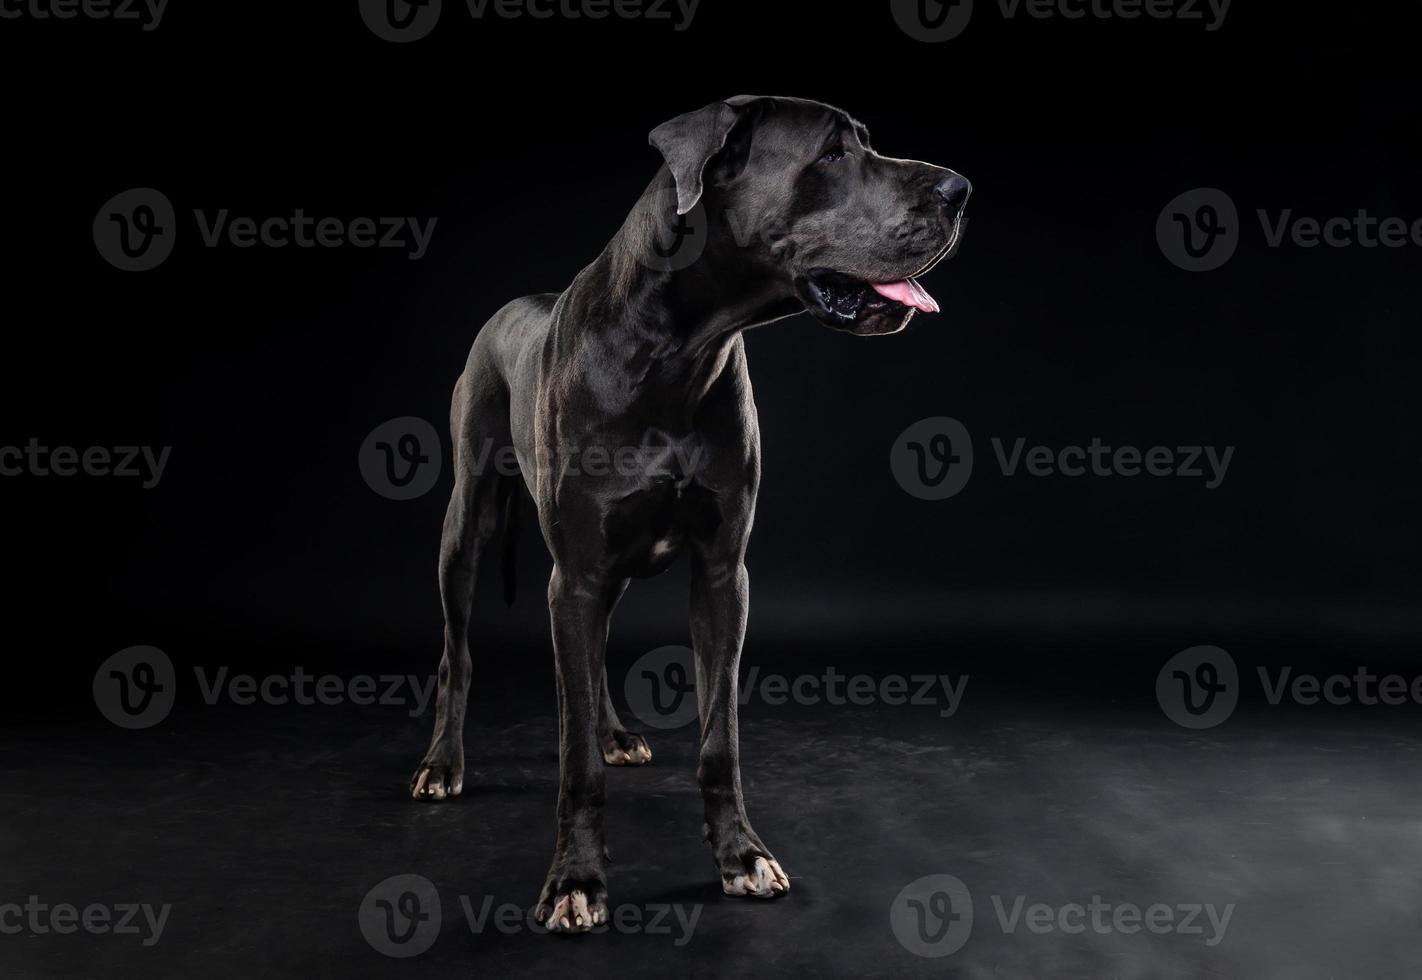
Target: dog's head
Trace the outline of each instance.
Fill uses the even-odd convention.
[[[870,148],[867,129],[843,111],[821,103],[797,99],[742,96],[676,117],[653,130],[649,140],[663,155],[676,188],[676,214],[685,215],[700,204],[708,215],[708,247],[719,261],[749,267],[801,301],[806,309],[826,325],[862,336],[900,331],[917,311],[938,312],[938,305],[915,280],[948,255],[960,233],[971,184],[957,172],[925,163],[884,157]]]

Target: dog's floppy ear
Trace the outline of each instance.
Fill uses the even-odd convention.
[[[649,143],[660,151],[674,179],[677,192],[677,214],[682,215],[690,211],[701,198],[703,191],[703,172],[708,162],[723,148],[730,133],[740,119],[744,108],[754,97],[740,96],[681,115],[658,126],[650,133]]]

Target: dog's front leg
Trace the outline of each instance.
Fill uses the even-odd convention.
[[[598,577],[578,574],[556,566],[548,590],[555,653],[559,715],[560,786],[557,807],[557,839],[553,861],[535,910],[535,918],[553,932],[584,932],[607,921],[604,819],[605,782],[604,761],[597,731],[609,610],[609,586]]]
[[[714,552],[699,554],[692,560],[691,625],[695,654],[701,730],[698,778],[703,794],[706,836],[721,874],[723,891],[729,895],[772,898],[789,890],[789,878],[751,826],[744,805],[739,765],[738,722],[738,679],[740,654],[745,632],[749,599],[749,578],[739,553],[722,558]]]

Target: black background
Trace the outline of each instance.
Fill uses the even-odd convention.
[[[931,46],[900,32],[885,0],[846,4],[703,0],[689,31],[648,21],[473,20],[452,0],[430,37],[397,46],[367,30],[353,1],[273,4],[172,1],[157,31],[118,21],[0,19],[3,162],[0,446],[172,446],[160,485],[115,478],[1,476],[0,901],[172,903],[170,929],[154,949],[117,935],[0,935],[0,972],[17,976],[386,976],[403,969],[362,938],[356,911],[388,875],[419,873],[445,897],[439,942],[403,968],[419,975],[582,976],[1400,977],[1418,960],[1417,706],[1268,705],[1252,668],[1417,674],[1420,248],[1267,248],[1256,215],[1420,217],[1417,54],[1422,6],[1235,2],[1217,32],[1196,21],[1007,18],[983,0],[960,38]],[[880,151],[952,166],[975,184],[962,250],[924,280],[945,309],[892,338],[852,339],[801,316],[751,333],[747,340],[764,442],[764,476],[749,560],[753,594],[744,666],[772,676],[945,674],[967,685],[962,709],[748,700],[741,721],[747,806],[794,881],[790,897],[755,909],[723,897],[700,837],[694,728],[651,730],[652,765],[607,773],[612,902],[692,904],[705,912],[693,943],[614,933],[568,942],[466,929],[455,895],[532,905],[552,844],[558,756],[541,541],[525,533],[513,610],[486,580],[475,613],[465,796],[435,807],[411,802],[407,787],[432,725],[409,705],[202,704],[191,667],[280,679],[293,673],[432,675],[442,639],[435,564],[450,470],[419,500],[392,502],[368,488],[356,463],[363,439],[387,419],[417,415],[444,432],[451,389],[479,326],[511,297],[562,288],[603,247],[660,164],[646,134],[669,117],[737,93],[795,94],[841,105],[866,122]],[[1115,901],[1239,903],[1236,925],[1217,949],[1190,936],[997,934],[987,895],[1071,902],[1096,893]],[[992,438],[1031,444],[1236,447],[1226,480],[1001,476]],[[430,251],[202,247],[193,210],[254,217],[438,218]],[[1205,643],[1226,648],[1240,667],[1241,709],[1218,729],[1183,729],[1156,702],[1156,676],[1173,653]],[[1161,254],[1155,224],[1167,201],[1200,186],[1227,191],[1243,219],[1238,253],[1216,272],[1185,273]],[[176,709],[155,727],[125,732],[95,710],[95,670],[114,652],[140,643],[162,648],[179,672]],[[135,186],[161,190],[180,215],[175,252],[154,271],[123,273],[100,257],[90,230],[105,201]],[[959,418],[973,435],[977,466],[963,493],[933,504],[901,490],[888,464],[898,434],[931,415]],[[914,957],[890,931],[905,884],[945,872],[974,892],[981,926],[951,959]],[[614,620],[608,663],[614,696],[647,650],[687,641],[685,564],[632,588]]]
[[[11,477],[0,480],[10,671],[5,697],[30,711],[86,702],[95,664],[128,644],[155,643],[181,664],[370,664],[406,672],[433,670],[441,632],[434,562],[450,476],[416,502],[389,502],[365,486],[355,462],[366,433],[396,415],[445,422],[450,391],[479,325],[510,297],[562,288],[601,248],[660,163],[645,136],[668,117],[737,92],[802,95],[844,106],[868,124],[879,150],[952,166],[975,182],[962,251],[925,280],[945,311],[888,340],[840,337],[802,316],[752,333],[748,345],[764,437],[765,473],[750,561],[754,592],[748,651],[842,649],[841,657],[950,659],[969,643],[1005,647],[1010,671],[1112,646],[1152,664],[1193,643],[1311,645],[1324,657],[1352,663],[1363,645],[1404,649],[1416,639],[1419,308],[1418,249],[1266,248],[1254,212],[1419,217],[1415,51],[1422,8],[1235,4],[1218,32],[1198,22],[1010,19],[983,1],[962,38],[932,46],[903,35],[884,4],[704,2],[687,32],[662,22],[473,21],[453,3],[429,38],[401,46],[376,38],[349,4],[172,4],[157,31],[110,21],[0,21],[5,102],[5,315],[0,445],[172,445],[171,463],[156,490],[118,479]],[[1003,478],[992,464],[990,437],[1035,443],[1238,447],[1223,486],[1207,492],[1196,479]],[[192,210],[239,215],[438,218],[429,254],[418,262],[389,250],[201,247]],[[475,631],[479,677],[549,668],[541,544],[528,535],[512,612],[485,587]],[[1224,269],[1192,275],[1168,263],[1155,243],[1156,215],[1176,194],[1203,185],[1227,190],[1244,216],[1244,242]],[[887,465],[894,438],[916,419],[952,415],[974,433],[979,467],[964,493],[937,504],[900,490]],[[89,228],[113,194],[144,185],[164,191],[180,214],[177,250],[156,271],[121,273],[98,255]],[[614,626],[615,657],[685,640],[685,570],[681,567],[630,592]]]

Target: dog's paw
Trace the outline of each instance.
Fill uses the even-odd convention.
[[[410,782],[410,789],[413,799],[423,802],[436,802],[456,797],[462,793],[464,778],[462,766],[425,762],[419,767]]]
[[[569,934],[584,933],[608,921],[609,914],[606,902],[607,894],[605,883],[598,877],[591,875],[566,876],[550,874],[534,911],[534,917],[548,932]]]
[[[609,914],[605,900],[589,899],[588,893],[579,888],[552,896],[549,904],[541,904],[535,912],[535,917],[549,933],[575,934],[589,932],[594,926],[603,925],[608,921]]]
[[[740,897],[752,897],[766,899],[778,897],[787,893],[790,886],[788,875],[774,858],[767,855],[751,854],[746,857],[747,864],[745,868],[722,873],[722,888],[726,895]]]
[[[707,842],[711,844],[714,859],[721,875],[723,892],[727,895],[740,897],[775,898],[788,893],[790,886],[789,876],[760,839],[739,814],[726,814],[724,820],[709,821],[703,828]]]
[[[600,738],[603,756],[606,764],[616,766],[639,766],[650,762],[652,755],[650,748],[644,737],[639,734],[623,731],[614,731]]]

